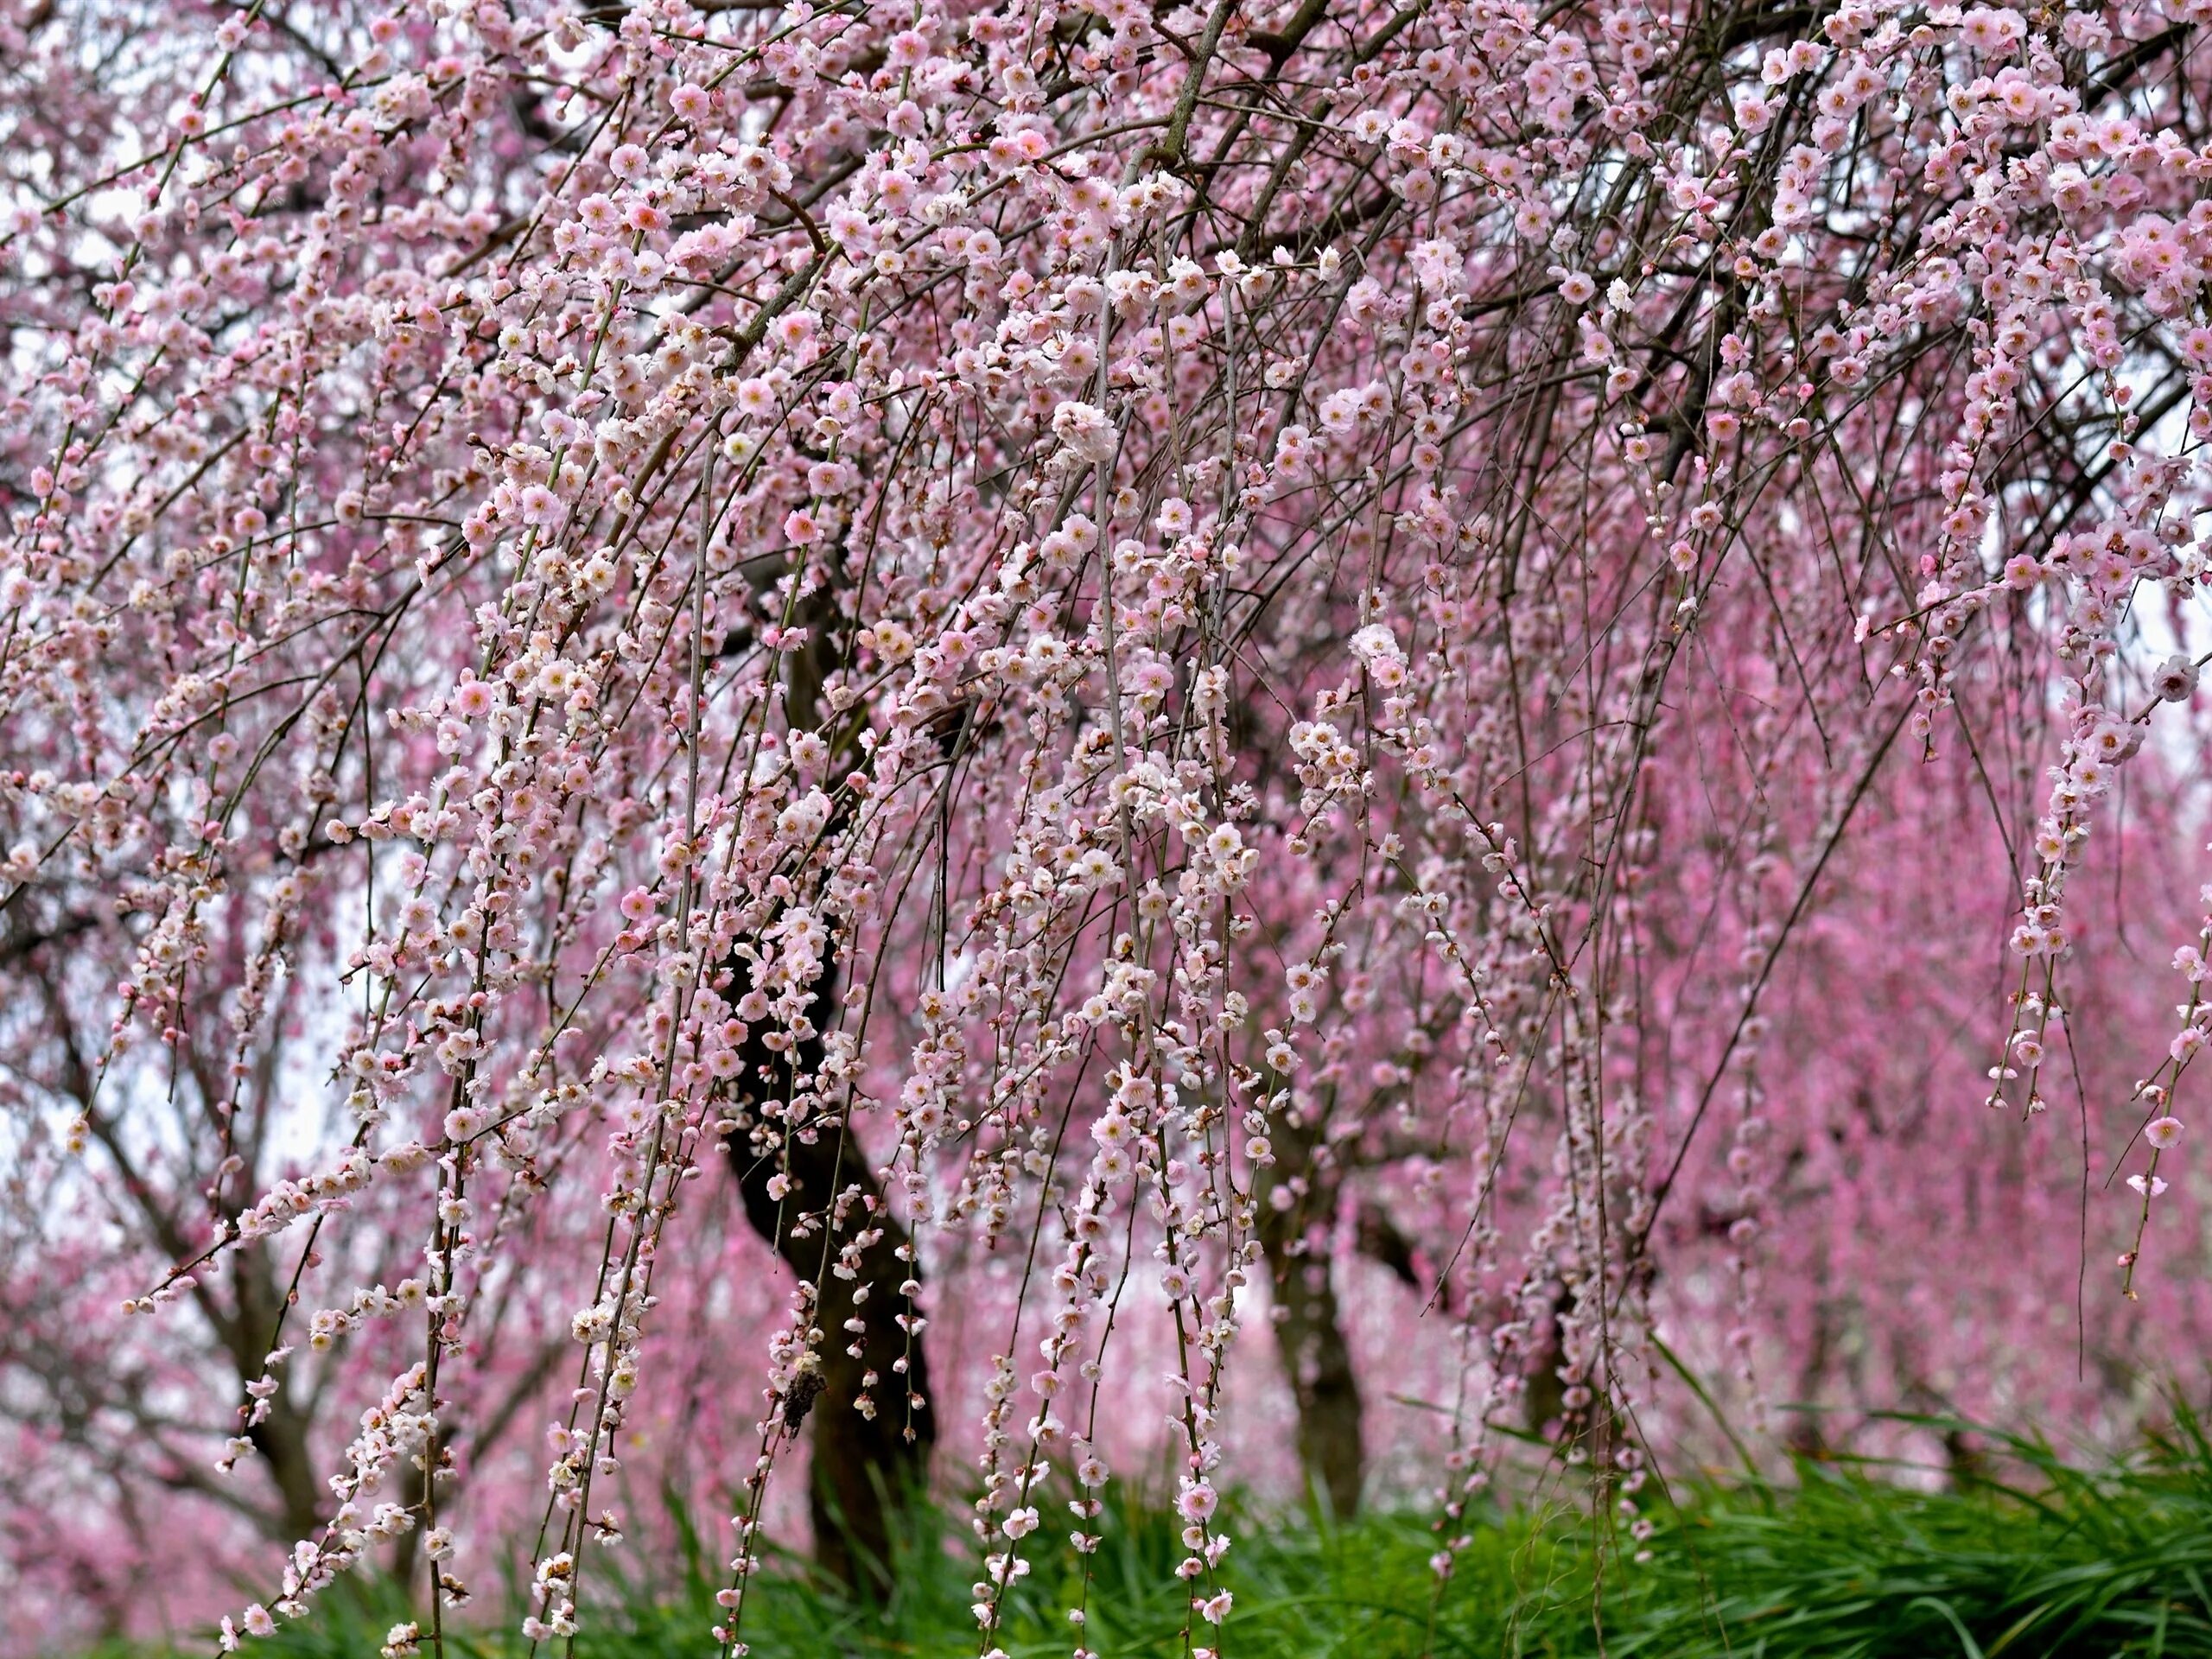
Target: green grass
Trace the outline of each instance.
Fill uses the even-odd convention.
[[[1788,1484],[1704,1483],[1642,1495],[1657,1528],[1643,1562],[1628,1558],[1640,1546],[1570,1505],[1481,1518],[1442,1597],[1427,1565],[1437,1539],[1419,1515],[1379,1514],[1326,1529],[1301,1516],[1233,1515],[1236,1543],[1223,1567],[1236,1605],[1224,1631],[1194,1636],[1232,1659],[1421,1659],[1421,1656],[2031,1656],[2212,1655],[2212,1446],[2186,1416],[2176,1435],[2124,1465],[2084,1473],[2031,1441],[1999,1441],[1993,1466],[2008,1472],[1960,1491],[1918,1491],[1861,1470],[1808,1464]],[[816,1583],[798,1560],[774,1561],[753,1588],[743,1631],[757,1659],[964,1659],[978,1650],[969,1596],[975,1560],[952,1552],[944,1531],[901,1552],[899,1592],[886,1607],[861,1607]],[[1108,1659],[1183,1654],[1184,1602],[1172,1569],[1184,1554],[1172,1516],[1126,1503],[1109,1514],[1093,1566],[1086,1644]],[[714,1580],[695,1548],[643,1577],[601,1579],[600,1604],[576,1651],[588,1659],[669,1659],[710,1655]],[[1062,1528],[1017,1594],[1000,1643],[1016,1659],[1067,1655],[1077,1578]],[[288,1630],[272,1647],[294,1659],[374,1659],[392,1610],[355,1603]],[[480,1659],[508,1659],[520,1645],[479,1624],[458,1650]],[[626,1549],[594,1561],[594,1573],[628,1559]]]

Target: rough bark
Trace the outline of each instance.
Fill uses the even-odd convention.
[[[923,1345],[895,1322],[909,1304],[899,1287],[919,1269],[903,1257],[909,1237],[887,1205],[864,1153],[843,1121],[804,1127],[784,1138],[780,1122],[759,1112],[760,1103],[789,1098],[792,1059],[803,1077],[820,1066],[823,1045],[812,1038],[786,1058],[748,1043],[744,1073],[755,1134],[733,1137],[733,1154],[747,1220],[799,1277],[820,1289],[815,1316],[820,1392],[804,1409],[810,1424],[810,1504],[817,1561],[827,1573],[861,1593],[882,1595],[894,1586],[897,1545],[904,1521],[925,1495],[929,1459],[937,1435]],[[840,1250],[855,1233],[880,1229],[882,1236],[861,1255],[855,1276],[849,1280],[834,1271]],[[840,1193],[854,1194],[842,1224],[791,1236],[799,1216],[835,1216]],[[833,962],[817,984],[817,1021],[830,1020],[838,976]],[[781,1199],[771,1194],[768,1184],[780,1172],[790,1183]]]
[[[1545,1436],[1566,1416],[1565,1397],[1567,1383],[1560,1375],[1562,1353],[1561,1324],[1571,1305],[1570,1294],[1563,1286],[1556,1290],[1536,1348],[1531,1351],[1522,1375],[1525,1385],[1522,1398],[1524,1427],[1532,1434]]]
[[[1316,1162],[1317,1137],[1303,1125],[1287,1125],[1276,1138],[1276,1182],[1303,1178],[1306,1187],[1298,1201],[1279,1209],[1267,1193],[1259,1206],[1261,1242],[1273,1282],[1275,1339],[1296,1407],[1296,1440],[1301,1468],[1314,1501],[1341,1519],[1357,1512],[1365,1467],[1362,1395],[1344,1332],[1330,1258],[1304,1247],[1309,1217],[1334,1216],[1338,1183],[1334,1171]]]
[[[280,1385],[270,1399],[268,1417],[245,1431],[275,1485],[279,1505],[271,1535],[287,1543],[314,1536],[321,1524],[326,1490],[318,1480],[309,1446],[309,1422],[293,1388],[280,1376]],[[267,1250],[257,1243],[249,1243],[232,1252],[232,1274],[235,1295],[234,1312],[215,1321],[219,1336],[232,1362],[241,1385],[260,1376],[283,1299]]]

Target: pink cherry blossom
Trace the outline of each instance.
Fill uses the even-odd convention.
[[[1020,0],[833,6],[346,0],[290,14],[98,3],[10,16],[0,285],[10,370],[0,433],[0,1554],[20,1618],[67,1636],[209,1627],[251,1644],[349,1572],[393,1568],[416,1597],[394,1650],[437,1653],[473,1586],[526,1585],[531,1642],[574,1635],[611,1548],[667,1545],[640,1492],[681,1488],[711,1526],[728,1654],[767,1546],[805,1540],[849,1574],[831,1515],[881,1527],[887,1472],[973,1505],[979,1643],[1042,1551],[1088,1563],[1113,1475],[1173,1468],[1194,1618],[1222,1622],[1225,1490],[1427,1503],[1451,1573],[1468,1504],[1522,1476],[1515,1427],[1577,1469],[1698,1462],[1717,1432],[1674,1359],[1779,1464],[1789,1448],[1930,1453],[1896,1409],[2011,1412],[2117,1439],[2144,1404],[2107,1378],[2195,1363],[2212,1303],[2184,1265],[2205,1195],[2184,1135],[2212,1024],[2199,671],[2212,378],[2207,69],[2164,20],[2119,6],[1746,12],[1484,1],[1054,9]]]

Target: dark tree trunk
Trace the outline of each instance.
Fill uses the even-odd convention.
[[[843,1113],[790,1127],[774,1103],[793,1100],[795,1083],[818,1075],[825,1049],[818,1035],[779,1055],[768,1048],[757,1028],[742,1048],[737,1094],[750,1131],[732,1136],[731,1151],[747,1220],[800,1280],[818,1288],[813,1321],[819,1391],[804,1406],[787,1401],[786,1414],[803,1409],[811,1424],[809,1500],[817,1561],[827,1573],[861,1593],[880,1596],[893,1588],[901,1532],[926,1499],[929,1465],[937,1432],[923,1341],[900,1326],[898,1316],[917,1311],[901,1287],[921,1277],[906,1229],[898,1222]],[[785,710],[791,731],[818,729],[820,692],[851,627],[825,587],[804,602],[810,643],[790,658]],[[819,1030],[835,1025],[842,969],[833,950],[825,951],[810,1015]],[[846,1279],[836,1271],[843,1247],[863,1230],[880,1233]],[[848,766],[860,764],[850,741],[857,725],[829,734]],[[839,797],[828,837],[836,839],[850,802]],[[938,734],[948,754],[960,728],[956,720]],[[779,1199],[768,1188],[779,1173],[789,1183]],[[802,1217],[815,1224],[794,1237]]]
[[[801,1280],[820,1289],[814,1320],[820,1392],[803,1408],[811,1425],[809,1497],[817,1560],[824,1571],[855,1591],[879,1596],[893,1586],[900,1526],[924,1498],[936,1429],[923,1345],[896,1322],[910,1308],[901,1284],[919,1276],[906,1230],[892,1213],[864,1153],[844,1120],[804,1124],[786,1135],[782,1120],[760,1112],[761,1103],[790,1099],[791,1077],[814,1074],[823,1055],[818,1038],[801,1044],[787,1061],[754,1038],[746,1047],[743,1077],[753,1133],[732,1138],[733,1155],[747,1220]],[[833,1017],[838,970],[832,960],[817,982],[814,1019],[825,1026]],[[860,1254],[852,1279],[836,1272],[841,1252],[856,1233],[878,1230],[881,1237]],[[779,1200],[768,1187],[780,1172],[790,1184]],[[804,1216],[816,1224],[798,1237],[791,1230]],[[854,1194],[837,1222],[839,1195]]]
[[[1300,1200],[1278,1210],[1271,1192],[1261,1196],[1259,1233],[1272,1280],[1277,1346],[1297,1408],[1296,1440],[1302,1472],[1314,1500],[1340,1519],[1356,1514],[1361,1497],[1365,1461],[1362,1397],[1345,1337],[1329,1256],[1306,1250],[1305,1235],[1309,1217],[1333,1217],[1338,1185],[1333,1171],[1315,1166],[1316,1135],[1305,1126],[1284,1125],[1276,1136],[1278,1182],[1302,1176],[1308,1185]]]
[[[1555,1427],[1560,1427],[1567,1414],[1565,1398],[1567,1384],[1560,1373],[1563,1359],[1562,1323],[1571,1306],[1571,1294],[1563,1285],[1554,1291],[1548,1313],[1522,1374],[1525,1386],[1522,1398],[1524,1427],[1530,1433],[1548,1438]]]
[[[308,1421],[288,1378],[280,1374],[266,1419],[244,1431],[276,1486],[280,1508],[274,1518],[286,1544],[315,1536],[321,1525],[327,1489],[318,1481],[308,1441]],[[233,1309],[227,1318],[214,1318],[218,1337],[229,1352],[241,1385],[263,1375],[266,1353],[276,1333],[283,1298],[266,1247],[251,1241],[232,1253]]]

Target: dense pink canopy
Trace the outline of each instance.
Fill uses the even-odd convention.
[[[572,1632],[598,1544],[645,1528],[664,1475],[716,1516],[733,1649],[759,1547],[821,1517],[836,1446],[912,1462],[976,1509],[980,1648],[1027,1560],[1073,1548],[1109,1475],[1154,1478],[1186,1519],[1192,1645],[1214,1642],[1226,1484],[1430,1504],[1447,1576],[1470,1501],[1526,1428],[1633,1516],[1645,1456],[1691,1465],[1725,1448],[1700,1390],[1764,1457],[1853,1442],[1935,1451],[1876,1412],[1955,1409],[2111,1444],[2199,1375],[2211,1328],[2190,1065],[2212,1030],[2196,691],[2212,228],[2199,6],[1781,5],[1058,0],[419,0],[313,6],[0,0],[0,514],[1,1586],[59,1632],[212,1619],[249,1644],[346,1570],[393,1565],[419,1584],[420,1641],[518,1552],[540,1639]]]

